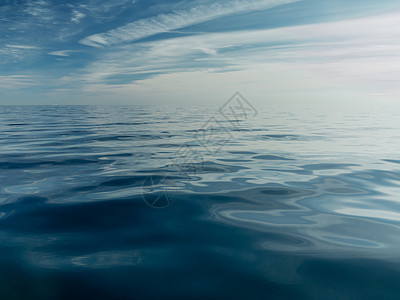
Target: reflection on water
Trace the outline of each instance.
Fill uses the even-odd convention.
[[[262,107],[257,117],[243,122],[229,133],[233,136],[216,155],[212,155],[193,138],[218,108],[54,106],[18,107],[2,106],[0,110],[0,299],[69,299],[73,298],[116,299],[397,299],[400,292],[400,188],[399,118],[394,108],[361,107],[357,110],[326,107]],[[174,165],[171,160],[183,144],[189,144],[201,154],[205,161]],[[150,208],[152,201],[171,204],[163,209]]]

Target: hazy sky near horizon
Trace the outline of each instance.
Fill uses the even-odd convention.
[[[148,0],[81,1],[31,0],[1,0],[0,5],[0,104],[212,104],[226,99],[237,90],[254,102],[283,101],[317,101],[397,99],[400,95],[400,3],[396,0],[373,1],[369,0],[223,0],[219,1],[203,0],[182,1]]]

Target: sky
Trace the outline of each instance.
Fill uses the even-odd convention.
[[[396,0],[223,0],[219,1],[205,0],[180,1],[176,0],[88,0],[84,1],[32,0],[0,0],[0,104],[163,104],[211,104],[228,99],[234,92],[239,91],[254,103],[325,101],[332,102],[396,100],[400,95],[400,2]]]

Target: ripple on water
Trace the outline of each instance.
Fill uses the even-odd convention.
[[[167,107],[160,109],[145,107],[0,107],[0,152],[0,298],[39,299],[72,299],[84,296],[113,299],[314,299],[397,299],[400,292],[400,267],[398,260],[400,217],[400,176],[397,140],[387,138],[398,135],[394,110],[381,112],[381,118],[371,119],[375,111],[362,114],[362,110],[339,112],[310,109],[260,109],[258,119],[248,120],[230,132],[231,138],[220,150],[212,154],[196,142],[194,135],[219,109],[191,109]],[[168,200],[172,189],[174,199],[163,209],[154,209],[145,201]],[[184,145],[198,153],[201,161],[189,156],[177,157]],[[365,117],[372,123],[365,127]]]

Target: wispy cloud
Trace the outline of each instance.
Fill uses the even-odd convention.
[[[214,33],[132,44],[118,47],[84,69],[84,74],[73,78],[91,85],[123,89],[124,84],[129,90],[131,85],[141,86],[144,81],[152,89],[162,84],[161,78],[171,78],[171,74],[177,74],[176,82],[189,84],[188,80],[189,74],[199,72],[207,81],[205,73],[221,72],[228,74],[235,70],[245,73],[242,77],[259,82],[274,76],[268,70],[274,64],[293,67],[300,71],[298,81],[303,83],[301,75],[313,74],[316,78],[334,85],[358,87],[375,94],[387,91],[400,93],[398,75],[400,71],[400,64],[395,63],[400,60],[400,39],[397,33],[400,31],[399,14],[392,14],[337,22],[306,25],[264,30],[241,31],[225,33]],[[259,70],[263,64],[270,67],[250,74],[257,74],[257,79],[247,76],[246,70]],[[309,89],[318,90],[311,79],[307,82]]]
[[[128,7],[135,4],[136,1],[128,0],[101,1],[97,0],[88,0],[78,6],[80,9],[84,10],[97,18],[104,19],[114,19],[116,15],[120,12],[124,10]]]
[[[71,53],[76,52],[72,50],[60,50],[58,51],[53,51],[48,53],[49,55],[56,56],[65,57],[69,57]]]
[[[43,0],[39,0],[41,1],[29,1],[26,3],[26,7],[24,11],[26,13],[34,17],[41,22],[48,22],[54,19],[54,14],[51,4]]]
[[[80,23],[81,19],[82,19],[87,16],[83,13],[77,10],[74,10],[73,13],[73,15],[71,19],[71,22],[76,23]]]
[[[40,49],[40,48],[36,46],[26,45],[10,45],[6,44],[5,46],[9,48],[22,49]]]
[[[37,57],[36,56],[41,52],[42,48],[37,46],[31,45],[11,44],[7,44],[2,47],[0,47],[0,64],[4,64],[8,62],[14,62],[21,61],[27,58]]]
[[[233,14],[253,11],[267,9],[294,2],[298,2],[299,0],[230,0],[217,3],[213,3],[209,5],[199,5],[187,10],[177,10],[167,14],[161,14],[154,17],[138,20],[113,30],[104,33],[92,35],[80,41],[82,44],[94,47],[102,47],[121,43],[134,41],[157,34],[168,32],[172,30],[183,28]]]
[[[36,81],[29,77],[25,75],[11,75],[7,76],[0,76],[0,88],[7,89],[12,89],[37,85],[39,84]]]

